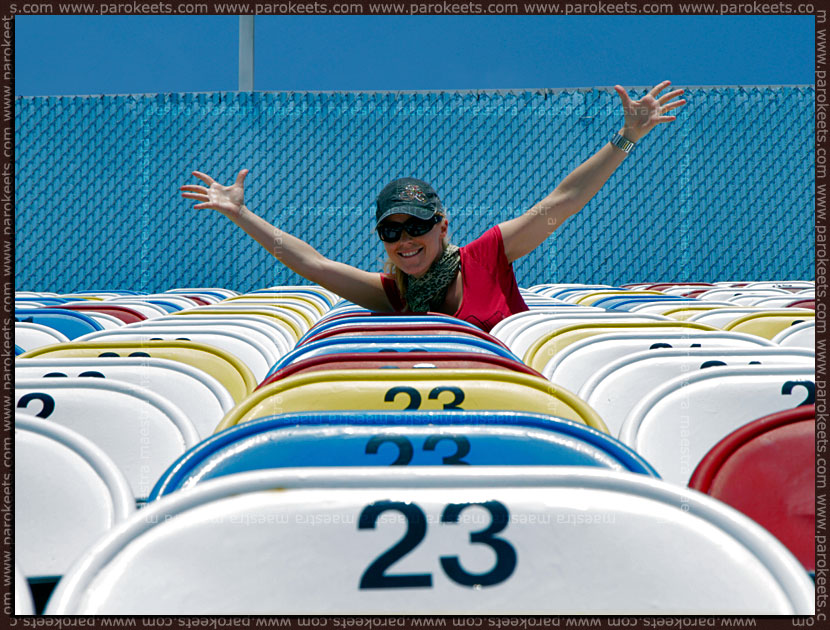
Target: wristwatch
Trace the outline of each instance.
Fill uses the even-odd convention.
[[[615,146],[619,148],[626,153],[630,153],[630,152],[635,145],[635,143],[627,139],[619,133],[616,133],[614,137],[612,138],[611,143]]]

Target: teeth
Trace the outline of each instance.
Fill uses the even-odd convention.
[[[419,250],[414,252],[408,253],[400,253],[399,255],[406,258],[411,257],[418,254],[421,251]]]

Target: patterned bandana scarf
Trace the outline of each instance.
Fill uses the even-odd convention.
[[[444,250],[443,254],[429,269],[421,278],[406,275],[406,286],[404,298],[410,310],[416,312],[436,311],[443,305],[448,288],[454,279],[460,266],[460,258],[459,247],[452,245],[447,245]]]

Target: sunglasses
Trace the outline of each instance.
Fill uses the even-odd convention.
[[[395,223],[391,222],[383,223],[377,226],[377,231],[381,240],[388,243],[397,242],[401,237],[403,231],[405,230],[409,236],[414,237],[422,236],[432,230],[433,227],[443,219],[442,215],[436,214],[426,220],[413,217],[402,223]]]

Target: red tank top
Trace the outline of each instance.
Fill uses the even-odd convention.
[[[529,310],[521,296],[512,266],[506,258],[500,229],[498,225],[489,229],[482,236],[459,249],[463,292],[462,302],[458,310],[454,313],[455,317],[469,322],[488,332],[500,321],[512,314]],[[395,311],[408,312],[403,307],[403,302],[393,278],[387,274],[382,274],[382,284],[389,300]]]

